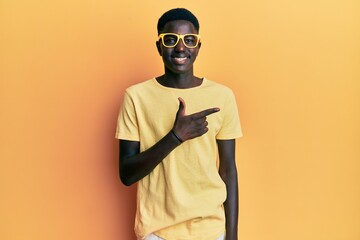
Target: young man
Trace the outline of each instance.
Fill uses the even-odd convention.
[[[138,182],[137,207],[135,230],[138,239],[195,240],[213,240],[222,239],[231,240],[237,239],[238,207],[238,186],[235,159],[235,138],[242,136],[235,99],[230,89],[207,79],[194,76],[193,65],[201,46],[198,19],[186,9],[171,9],[162,15],[158,22],[159,39],[156,43],[157,49],[164,63],[165,73],[163,75],[135,85],[126,90],[122,107],[119,114],[116,138],[120,139],[120,176],[123,183],[129,185]]]

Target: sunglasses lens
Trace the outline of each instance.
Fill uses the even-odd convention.
[[[184,38],[184,42],[185,46],[189,48],[196,47],[198,43],[198,36],[196,35],[188,34],[190,35],[185,35]]]
[[[167,47],[173,47],[177,44],[178,40],[178,36],[173,34],[167,34],[163,36],[163,44]]]

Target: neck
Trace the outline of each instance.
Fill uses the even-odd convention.
[[[161,76],[156,78],[159,83],[164,86],[172,88],[184,89],[189,88],[195,87],[201,85],[202,81],[203,80],[199,78],[195,76],[194,77],[193,71],[190,71],[185,73],[177,74],[165,69],[165,74]]]

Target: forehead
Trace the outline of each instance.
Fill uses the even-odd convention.
[[[166,23],[162,32],[165,33],[173,33],[182,34],[193,33],[197,33],[197,32],[194,26],[191,22],[184,20],[176,20]]]

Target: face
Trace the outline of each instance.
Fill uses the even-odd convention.
[[[179,40],[178,44],[171,48],[165,47],[160,41],[156,42],[159,53],[162,57],[166,70],[175,73],[179,74],[188,72],[193,70],[193,64],[198,54],[201,44],[200,42],[196,48],[187,48],[181,40]],[[190,34],[197,34],[196,30],[191,22],[183,20],[172,21],[167,23],[164,27],[162,33]]]

